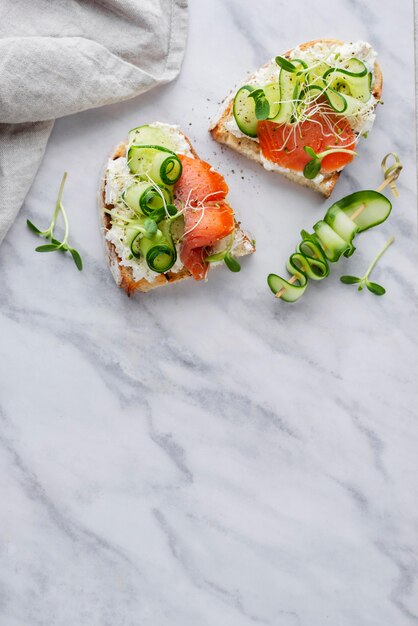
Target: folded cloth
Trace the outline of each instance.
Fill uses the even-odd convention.
[[[35,0],[2,0],[0,7],[0,243],[17,215],[41,162],[55,118],[133,97],[159,84],[170,81],[178,74],[183,56],[187,30],[187,0]]]

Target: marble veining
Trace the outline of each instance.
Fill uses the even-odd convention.
[[[19,216],[0,249],[0,478],[2,498],[0,521],[0,626],[250,626],[407,626],[418,623],[417,336],[417,277],[413,7],[409,0],[394,6],[374,0],[298,2],[217,0],[207,3],[191,0],[189,41],[179,80],[133,100],[57,121],[42,166]],[[213,143],[206,130],[222,99],[245,76],[273,56],[300,42],[326,36],[369,40],[377,50],[384,74],[383,98],[372,134],[361,144],[361,156],[343,173],[332,199],[361,188],[375,188],[381,180],[380,160],[390,149],[399,152],[405,167],[399,182],[400,196],[387,223],[358,237],[356,254],[334,267],[328,280],[309,287],[299,304],[292,306],[273,300],[264,280],[269,271],[284,272],[286,259],[298,241],[298,232],[318,220],[329,203],[309,190],[299,188]],[[240,275],[217,269],[206,284],[185,283],[131,299],[117,289],[105,264],[96,208],[97,187],[107,155],[132,127],[157,119],[182,126],[200,154],[226,175],[231,201],[244,225],[257,239],[258,253],[244,260]],[[69,174],[64,200],[70,217],[71,237],[83,255],[85,270],[80,275],[66,256],[34,254],[37,239],[25,228],[26,217],[46,226],[64,168]],[[364,272],[374,254],[392,234],[396,239],[373,275],[389,292],[381,299],[340,284],[340,274]]]

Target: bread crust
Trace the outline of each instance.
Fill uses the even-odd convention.
[[[225,128],[225,123],[233,114],[233,98],[230,94],[226,99],[228,103],[210,130],[212,137],[218,142],[227,145],[239,153],[254,161],[259,162],[262,166],[261,152],[259,143],[247,137],[237,137]],[[330,196],[339,178],[341,171],[336,171],[324,175],[324,179],[319,183],[310,180],[291,170],[277,172],[286,178],[302,186],[311,188],[319,192],[326,197]],[[374,79],[372,87],[372,92],[376,100],[380,100],[382,92],[383,82],[383,77],[380,67],[376,61],[374,68]],[[324,43],[332,45],[337,44],[343,44],[342,40],[332,39],[317,39],[301,44],[299,47],[304,50],[318,43]],[[293,50],[292,49],[285,52],[283,56],[289,57]]]
[[[148,292],[156,288],[175,283],[193,277],[186,267],[177,272],[167,272],[156,276],[151,283],[144,278],[139,280],[134,279],[132,268],[122,265],[120,258],[113,243],[106,239],[106,233],[111,227],[111,220],[109,214],[104,210],[113,208],[113,205],[106,204],[105,187],[106,181],[107,163],[101,180],[98,197],[99,213],[106,257],[109,267],[117,285],[123,289],[129,296],[137,292]],[[241,230],[239,222],[235,221],[236,227],[236,231],[240,231],[243,238],[243,245],[238,248],[235,252],[236,256],[242,256],[253,253],[255,249],[254,245],[250,237]],[[115,148],[108,159],[116,159],[126,154],[127,142],[120,142]],[[191,152],[195,158],[199,158],[188,137],[183,135],[189,145]]]

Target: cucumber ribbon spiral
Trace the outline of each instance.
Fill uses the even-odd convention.
[[[276,296],[287,302],[295,302],[303,295],[310,279],[318,281],[329,275],[329,263],[338,261],[342,255],[348,257],[352,255],[355,250],[353,243],[355,235],[384,222],[388,217],[391,211],[392,205],[388,198],[379,192],[387,185],[390,185],[395,196],[399,195],[394,182],[398,177],[402,167],[397,154],[390,153],[381,161],[385,180],[376,191],[366,190],[353,193],[339,200],[328,209],[323,220],[318,221],[313,227],[313,234],[302,229],[301,234],[302,240],[298,245],[295,252],[290,257],[286,266],[291,278],[287,280],[275,274],[270,274],[267,280],[270,288]],[[393,165],[387,167],[387,160],[392,156],[395,161]]]
[[[174,185],[180,178],[182,171],[182,164],[178,156],[170,150],[161,146],[151,145],[140,145],[132,144],[128,150],[128,165],[132,173],[138,176],[144,176],[148,175],[157,185]]]
[[[153,271],[160,273],[166,272],[173,266],[177,259],[177,253],[173,240],[171,230],[172,222],[167,219],[161,220],[158,225],[152,218],[140,218],[131,222],[127,231],[127,243],[130,248],[132,255],[136,258],[144,257],[149,268]]]

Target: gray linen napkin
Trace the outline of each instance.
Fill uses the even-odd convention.
[[[185,45],[187,29],[187,0],[2,0],[0,7],[0,243],[17,214],[39,167],[55,118],[91,108],[131,98],[161,83],[171,81],[179,72]]]

